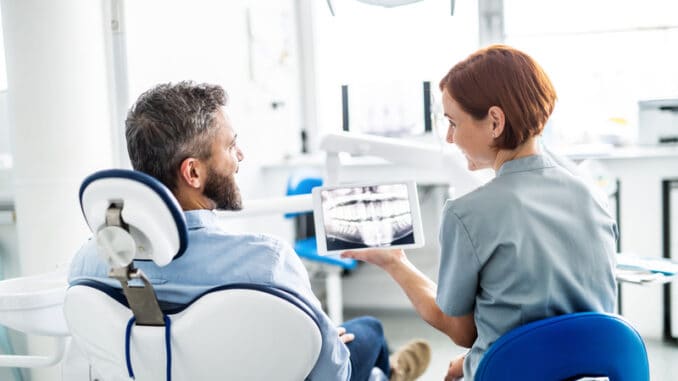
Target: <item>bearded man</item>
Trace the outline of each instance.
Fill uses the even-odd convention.
[[[289,244],[277,238],[260,234],[236,234],[221,229],[214,209],[237,210],[242,208],[241,194],[234,177],[244,156],[237,142],[237,135],[226,111],[227,95],[221,86],[186,82],[174,84],[161,84],[143,93],[129,111],[126,121],[126,137],[128,150],[133,168],[156,178],[174,194],[184,212],[188,229],[188,246],[182,256],[161,268],[151,261],[135,261],[134,265],[143,271],[151,281],[161,305],[186,305],[213,287],[236,283],[258,284],[281,289],[297,296],[312,309],[318,319],[322,337],[321,353],[307,380],[366,380],[376,367],[393,380],[413,380],[424,372],[430,359],[430,349],[424,341],[413,341],[389,357],[381,323],[373,317],[362,317],[345,322],[341,327],[335,326],[321,309],[321,304],[312,292],[307,271]],[[96,254],[96,242],[91,238],[79,251],[72,261],[69,282],[73,283],[83,279],[93,279],[120,289],[118,281],[108,278],[108,265]]]

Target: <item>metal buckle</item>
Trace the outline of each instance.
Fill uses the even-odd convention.
[[[117,268],[111,268],[109,272],[109,277],[116,279],[120,282],[123,292],[136,319],[136,324],[144,326],[165,326],[163,314],[159,306],[155,292],[150,281],[141,270],[134,267],[132,262],[128,266]],[[112,201],[106,212],[106,226],[117,226],[129,232],[129,227],[122,218],[121,212],[123,207],[123,201]],[[129,281],[133,279],[140,279],[143,285],[139,286],[130,286]]]

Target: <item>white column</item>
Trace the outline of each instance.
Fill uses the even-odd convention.
[[[65,265],[90,234],[81,215],[78,199],[79,184],[85,176],[95,170],[110,167],[112,163],[110,93],[108,63],[109,57],[105,37],[109,27],[103,16],[103,0],[67,0],[53,1],[31,0],[1,0],[7,69],[10,122],[13,129],[14,189],[21,274],[28,275],[50,271]],[[60,372],[57,366],[32,372],[32,380],[58,380]],[[45,353],[51,349],[46,343],[30,340],[29,352]]]
[[[316,5],[314,0],[295,0],[295,5],[297,24],[298,52],[301,105],[300,109],[301,113],[302,129],[306,131],[306,145],[309,152],[317,152],[319,145],[319,124],[317,101],[317,66],[315,58],[316,54],[316,37],[313,14]]]

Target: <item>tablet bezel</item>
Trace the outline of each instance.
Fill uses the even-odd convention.
[[[413,181],[388,181],[384,182],[352,183],[328,186],[317,187],[312,189],[313,209],[314,221],[317,249],[318,255],[337,255],[349,249],[334,250],[328,251],[325,231],[324,226],[324,214],[321,199],[321,192],[325,190],[330,190],[344,188],[353,188],[369,186],[394,185],[401,184],[406,185],[413,227],[414,242],[409,244],[401,244],[397,245],[359,248],[349,250],[366,250],[378,248],[387,249],[399,248],[402,249],[407,249],[423,247],[425,243],[416,183]]]

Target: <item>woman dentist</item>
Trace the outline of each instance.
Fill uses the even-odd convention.
[[[492,168],[497,175],[492,181],[463,197],[445,202],[440,229],[440,267],[437,285],[411,264],[403,250],[344,251],[343,256],[362,260],[380,266],[401,286],[421,317],[431,325],[446,334],[458,345],[472,349],[451,362],[445,380],[452,380],[462,377],[467,381],[473,381],[475,371],[484,353],[501,335],[523,324],[557,315],[583,311],[614,312],[616,299],[616,286],[613,271],[617,228],[604,205],[584,182],[541,153],[537,140],[554,108],[556,93],[544,70],[527,54],[505,45],[493,45],[478,51],[454,66],[440,82],[445,116],[449,122],[447,142],[456,144],[466,157],[469,170]]]

